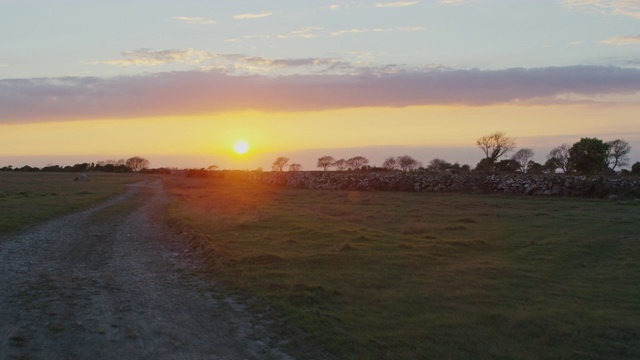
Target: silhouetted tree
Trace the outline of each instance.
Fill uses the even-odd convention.
[[[387,157],[389,158],[385,159],[382,165],[383,168],[387,170],[396,170],[398,169],[398,165],[395,157]]]
[[[416,169],[422,166],[422,164],[418,161],[408,155],[405,155],[401,156],[397,156],[396,161],[398,166],[403,172],[407,171],[411,171]]]
[[[640,162],[637,162],[633,164],[631,168],[631,173],[633,174],[640,175]]]
[[[559,146],[552,149],[547,156],[547,161],[544,165],[549,169],[554,166],[552,173],[554,173],[557,168],[561,169],[565,173],[569,173],[569,149],[571,147],[567,144],[563,144]]]
[[[317,166],[318,168],[322,168],[324,170],[322,171],[327,171],[328,168],[332,166],[335,160],[332,156],[323,156],[318,159]]]
[[[545,173],[545,166],[532,160],[530,160],[527,165],[527,168],[526,173],[529,174],[541,174]]]
[[[497,131],[493,133],[481,137],[476,140],[476,144],[484,153],[486,158],[491,159],[494,163],[502,156],[511,151],[515,148],[516,144],[514,139],[507,136],[506,133]]]
[[[629,143],[621,139],[617,139],[612,141],[606,142],[609,147],[607,155],[607,164],[611,170],[615,171],[617,167],[623,167],[628,165],[629,158],[627,156],[631,149]]]
[[[446,170],[452,168],[452,164],[442,159],[436,158],[432,160],[431,160],[428,166],[427,167],[428,170],[435,171],[437,172]]]
[[[292,172],[297,172],[301,170],[302,169],[302,165],[298,163],[294,163],[289,165],[289,171]]]
[[[500,161],[495,164],[495,170],[499,172],[509,173],[513,173],[519,171],[520,167],[520,165],[517,161],[510,159],[505,159]]]
[[[356,156],[346,160],[348,167],[352,169],[353,170],[358,170],[363,166],[367,165],[370,161],[368,159],[362,156]]]
[[[607,158],[609,146],[601,140],[596,138],[582,138],[579,142],[574,143],[569,150],[569,158],[568,160],[569,168],[583,174],[595,174],[607,169]]]
[[[216,165],[209,165],[211,166],[207,167],[207,170],[210,171],[216,171],[220,168]]]
[[[149,167],[150,164],[148,160],[144,158],[136,156],[137,157],[128,158],[124,164],[125,165],[133,171],[137,171],[136,172]],[[115,165],[116,167],[119,165]]]
[[[290,159],[286,157],[279,157],[273,162],[272,167],[272,171],[277,171],[282,172],[284,168],[288,163]]]
[[[335,162],[331,165],[334,166],[338,171],[342,171],[346,170],[347,166],[347,162],[343,159],[341,159],[334,161]]]
[[[515,161],[519,164],[519,168],[520,172],[525,173],[527,172],[527,169],[529,161],[533,158],[534,154],[533,150],[532,150],[528,148],[524,148],[519,150],[513,155],[511,159]]]

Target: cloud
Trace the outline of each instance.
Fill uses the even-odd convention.
[[[290,69],[303,67],[308,68],[316,68],[316,72],[325,72],[333,68],[347,65],[338,59],[330,58],[273,59],[239,54],[214,53],[190,49],[176,50],[158,50],[141,49],[123,52],[121,59],[117,59],[85,62],[90,65],[106,65],[126,67],[131,66],[145,66],[150,67],[177,63],[197,66],[204,70],[216,70],[228,73],[263,73],[267,74],[277,70]]]
[[[199,25],[205,25],[214,24],[217,22],[214,20],[202,17],[193,17],[179,16],[175,16],[174,19],[182,21],[188,24]]]
[[[343,29],[331,31],[321,27],[307,27],[292,31],[288,33],[275,35],[275,36],[270,35],[250,36],[245,38],[256,38],[256,37],[269,39],[272,38],[284,39],[297,38],[304,38],[308,39],[317,38],[342,36],[352,34],[378,33],[395,32],[414,32],[427,30],[427,28],[423,26],[402,26],[404,27],[382,28],[359,28]]]
[[[640,19],[640,1],[636,0],[562,0],[562,4],[569,9],[573,9],[589,13],[596,13],[606,15],[631,17]]]
[[[439,0],[438,2],[445,5],[460,5],[468,2],[471,0]]]
[[[419,1],[401,1],[399,2],[394,2],[376,3],[375,6],[377,8],[382,8],[401,7],[406,7],[415,5],[419,3]]]
[[[274,14],[270,11],[264,11],[266,12],[258,13],[249,13],[234,15],[233,18],[236,19],[251,19],[268,17]]]
[[[202,115],[231,111],[253,110],[264,111],[311,111],[358,107],[398,107],[424,105],[457,105],[480,106],[511,103],[528,104],[552,104],[570,101],[569,93],[582,101],[597,102],[599,98],[609,99],[618,94],[637,94],[640,90],[640,69],[590,66],[568,66],[530,69],[518,68],[499,70],[460,70],[404,71],[396,66],[391,72],[378,69],[351,75],[293,75],[287,76],[231,75],[216,71],[171,72],[109,78],[77,77],[0,80],[0,123],[35,122],[43,121]],[[271,62],[275,66],[298,66],[315,63],[312,59],[291,61]],[[246,62],[260,63],[263,58],[255,58]]]
[[[633,45],[640,44],[640,35],[635,35],[637,36],[616,36],[605,39],[599,42],[606,45]]]
[[[197,64],[207,59],[211,58],[211,55],[203,51],[197,51],[192,49],[176,50],[172,49],[168,50],[161,50],[157,51],[148,49],[137,49],[139,50],[126,51],[122,53],[122,58],[118,59],[94,61],[87,61],[83,64],[96,65],[111,65],[124,67],[133,66],[158,66],[173,63]]]

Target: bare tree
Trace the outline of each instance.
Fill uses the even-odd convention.
[[[552,149],[547,156],[547,166],[556,166],[556,168],[560,168],[565,174],[569,172],[568,164],[569,166],[569,153],[570,145],[566,143]]]
[[[522,173],[526,173],[528,167],[529,161],[533,158],[534,154],[533,150],[528,148],[524,148],[519,150],[513,155],[511,159],[515,161],[519,164],[519,168]]]
[[[483,136],[477,139],[476,144],[485,154],[486,158],[490,159],[492,163],[495,162],[502,156],[509,152],[514,151],[516,144],[514,138],[507,137],[506,133],[497,131],[491,134]]]
[[[366,165],[369,164],[369,160],[366,158],[362,156],[356,156],[351,158],[346,161],[348,166],[349,167],[353,170],[357,170]]]
[[[395,157],[389,157],[383,162],[382,167],[387,170],[394,170],[398,169],[398,165]]]
[[[318,168],[322,168],[324,170],[322,171],[327,171],[328,168],[332,166],[335,160],[332,156],[323,156],[318,159],[317,166]]]
[[[623,167],[629,164],[629,159],[627,156],[631,149],[629,143],[621,139],[617,139],[612,141],[607,142],[609,149],[607,155],[607,164],[611,169],[611,170],[615,171],[616,167]]]
[[[272,171],[277,171],[282,172],[284,168],[288,163],[290,159],[286,157],[279,157],[273,162],[272,167]]]
[[[148,160],[137,156],[136,157],[128,158],[124,164],[125,165],[131,169],[136,172],[149,167],[150,163]]]
[[[347,162],[343,159],[339,159],[334,162],[333,165],[338,171],[342,171],[346,170],[347,166]]]
[[[416,169],[421,166],[422,166],[421,162],[418,161],[408,155],[404,155],[402,156],[398,156],[396,159],[398,166],[403,172],[406,171],[411,171]]]
[[[294,163],[289,165],[289,171],[292,172],[297,172],[301,170],[302,169],[302,165],[298,163]]]

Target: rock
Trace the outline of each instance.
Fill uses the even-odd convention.
[[[74,178],[74,181],[89,181],[89,178],[87,174],[85,173],[83,173]]]

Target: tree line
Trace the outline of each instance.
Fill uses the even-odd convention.
[[[91,171],[114,172],[120,173],[135,172],[145,172],[149,169],[150,163],[147,159],[137,156],[126,159],[111,159],[88,163],[79,163],[72,166],[48,165],[41,168],[28,166],[18,167],[15,168],[11,165],[0,168],[0,171],[12,171],[35,172],[86,172]],[[159,169],[155,169],[157,172]]]
[[[640,162],[636,162],[631,166],[631,170],[622,169],[630,164],[628,155],[632,148],[626,140],[618,139],[606,142],[597,138],[582,138],[577,142],[571,145],[565,143],[553,148],[546,156],[546,161],[542,164],[532,160],[535,154],[531,148],[523,148],[516,151],[516,141],[503,132],[497,131],[480,137],[476,141],[476,145],[485,155],[473,169],[468,165],[453,164],[438,158],[431,160],[426,167],[419,161],[408,155],[386,158],[380,167],[370,166],[367,158],[363,156],[357,156],[347,159],[337,159],[328,155],[318,158],[316,166],[324,171],[333,169],[337,171],[356,170],[413,171],[420,170],[437,172],[446,171],[455,172],[502,173],[552,174],[556,173],[593,175],[598,174],[640,174]],[[286,157],[278,157],[272,164],[272,171],[283,172],[287,167],[289,171],[300,171],[303,167],[297,163],[290,163],[290,159]],[[502,158],[514,151],[512,156],[507,159]]]

